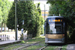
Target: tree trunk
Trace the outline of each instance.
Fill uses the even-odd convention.
[[[1,31],[2,33],[3,22],[1,24]]]
[[[12,28],[11,31],[12,33]]]
[[[6,32],[6,24],[4,22],[4,32]]]
[[[9,29],[8,27],[8,31],[9,33]]]

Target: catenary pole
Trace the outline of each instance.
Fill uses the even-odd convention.
[[[44,21],[45,19],[45,3],[44,5]]]
[[[13,0],[15,1],[15,40],[17,40],[17,0]]]

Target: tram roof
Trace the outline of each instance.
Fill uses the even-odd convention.
[[[46,18],[64,18],[61,16],[49,16]]]

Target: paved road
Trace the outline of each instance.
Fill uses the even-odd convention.
[[[68,44],[67,49],[68,50],[75,50],[75,44]]]

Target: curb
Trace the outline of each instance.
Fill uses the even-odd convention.
[[[0,44],[0,46],[8,45],[18,43],[22,41],[20,40],[18,41],[10,42],[8,43]]]

